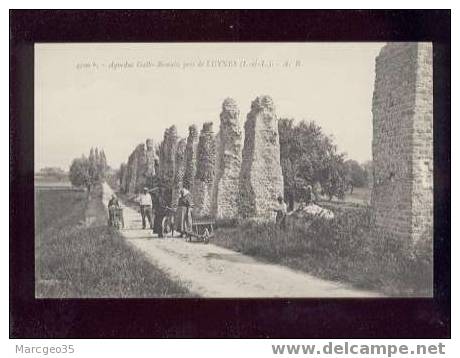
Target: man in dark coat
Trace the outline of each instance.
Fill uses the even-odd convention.
[[[118,200],[114,194],[111,197],[111,198],[108,203],[109,219],[109,225],[114,226],[115,222],[116,215],[116,211],[120,206],[118,202]]]
[[[159,237],[163,237],[162,228],[162,221],[166,213],[165,206],[166,208],[166,203],[164,199],[164,189],[159,188],[153,191],[153,195],[152,196],[153,200],[154,216],[153,233],[157,233]]]

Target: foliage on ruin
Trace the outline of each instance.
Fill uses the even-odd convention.
[[[330,199],[335,196],[339,198],[343,198],[346,187],[346,172],[344,162],[345,154],[339,152],[331,137],[327,136],[323,131],[321,127],[314,122],[301,121],[296,125],[293,119],[284,119],[279,120],[278,126],[280,139],[280,158],[283,172],[285,195],[288,200],[302,199],[307,184],[315,187],[316,182],[320,184],[323,194],[327,195]]]
[[[200,134],[197,151],[197,166],[195,179],[209,184],[213,183],[215,166],[216,154],[216,145],[214,137],[214,133],[212,127],[212,122],[204,123]]]
[[[164,135],[164,139],[160,146],[160,177],[163,182],[167,183],[168,187],[172,187],[174,181],[175,171],[175,153],[178,139],[176,126],[172,125],[172,126],[166,129]]]
[[[188,189],[191,190],[193,186],[193,182],[195,177],[196,171],[196,148],[198,136],[198,132],[195,124],[189,127],[189,134],[187,138],[185,157],[185,171],[183,181],[183,186]]]

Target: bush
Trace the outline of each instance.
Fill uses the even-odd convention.
[[[394,238],[371,232],[371,215],[369,207],[358,206],[336,211],[334,219],[330,220],[319,217],[312,220],[308,226],[300,220],[291,221],[284,232],[274,224],[260,224],[252,222],[246,222],[235,228],[219,228],[216,233],[215,242],[220,245],[272,262],[286,265],[297,270],[302,270],[325,279],[343,281],[363,289],[375,290],[391,296],[426,296],[432,294],[432,255],[431,238],[429,234],[415,246]]]

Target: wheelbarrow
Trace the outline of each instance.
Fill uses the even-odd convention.
[[[125,226],[124,221],[123,208],[114,206],[109,207],[109,218],[108,222],[109,226],[115,227],[117,229],[123,228],[123,230]]]
[[[188,242],[192,242],[193,238],[197,239],[196,241],[205,243],[209,243],[209,241],[214,235],[214,229],[215,221],[211,219],[192,219],[191,230],[186,232],[186,237]]]

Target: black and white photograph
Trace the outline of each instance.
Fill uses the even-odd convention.
[[[10,154],[9,250],[10,338],[123,339],[219,338],[254,339],[368,339],[449,338],[451,333],[450,110],[450,10],[10,10]],[[266,343],[269,354],[282,354],[291,343]],[[319,351],[327,353],[327,342],[318,342]],[[145,354],[153,354],[148,342],[143,342]]]
[[[433,188],[433,132],[432,43],[421,42],[383,43],[187,43],[35,44],[35,293],[38,298],[204,297],[209,298],[282,297],[428,297],[432,296]]]

